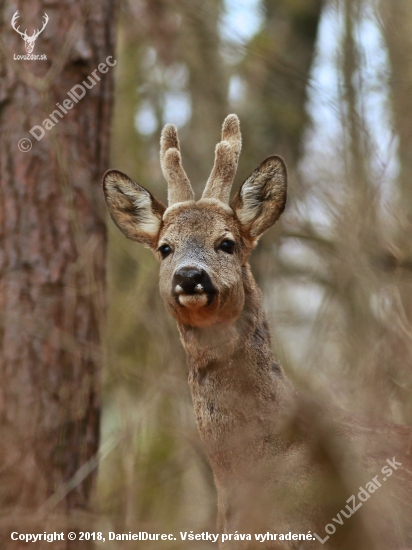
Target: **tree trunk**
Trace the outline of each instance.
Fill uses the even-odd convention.
[[[266,154],[276,153],[284,156],[289,165],[296,165],[300,158],[303,133],[308,122],[308,117],[306,109],[307,94],[311,68],[315,54],[317,36],[324,0],[312,0],[297,3],[289,0],[265,0],[262,2],[264,17],[264,23],[261,29],[248,45],[248,52],[240,67],[247,84],[248,94],[244,109],[249,128],[243,123],[243,133],[254,134],[254,146],[245,144],[241,168],[251,157],[255,158],[262,154],[262,143]],[[256,136],[258,130],[262,133]]]
[[[396,383],[396,389],[401,395],[405,404],[403,417],[406,423],[412,422],[412,409],[409,390],[412,380],[410,369],[412,350],[410,335],[412,328],[412,305],[411,301],[412,283],[412,242],[411,238],[412,226],[412,158],[411,154],[412,140],[412,128],[410,123],[412,116],[411,92],[412,88],[412,61],[411,57],[412,37],[411,31],[412,17],[412,3],[408,0],[380,0],[380,13],[383,33],[388,51],[390,64],[390,74],[389,87],[392,112],[393,130],[398,139],[398,148],[399,172],[397,180],[398,186],[398,194],[395,213],[397,225],[393,255],[388,255],[389,267],[395,275],[397,300],[396,310],[399,320],[393,333],[392,358],[396,359],[396,368],[392,359],[388,377],[394,381],[394,369],[403,376],[403,384]]]
[[[191,98],[191,118],[186,133],[182,130],[182,148],[184,156],[185,166],[191,180],[196,196],[200,197],[205,182],[210,174],[213,163],[214,149],[220,136],[220,129],[223,121],[229,112],[228,97],[229,68],[225,64],[221,52],[222,42],[219,32],[219,20],[223,7],[223,0],[212,0],[196,2],[186,0],[181,3],[182,25],[182,39],[181,56],[188,69],[188,88]]]
[[[264,20],[261,30],[248,42],[247,53],[238,68],[246,86],[246,98],[236,111],[240,115],[242,131],[244,138],[240,160],[237,181],[242,182],[250,173],[250,167],[254,165],[256,159],[276,153],[284,157],[292,176],[290,180],[295,182],[288,190],[288,204],[292,204],[296,191],[296,167],[302,154],[302,141],[308,122],[306,106],[311,67],[316,53],[316,43],[324,0],[309,0],[305,2],[296,2],[289,0],[263,0],[262,4]],[[258,284],[264,286],[264,281],[279,277],[279,272],[274,261],[273,233],[266,233],[262,238],[259,246],[251,258],[252,269]],[[282,218],[274,230],[279,236],[284,219]]]
[[[411,29],[412,19],[412,6],[409,0],[380,0],[380,12],[383,32],[389,54],[391,75],[390,82],[390,89],[392,102],[394,131],[398,134],[399,140],[398,150],[400,163],[399,183],[401,198],[401,203],[409,220],[412,220],[412,188],[411,184],[412,170],[411,146],[412,142],[412,129],[410,123],[410,116],[412,116],[412,107],[410,99],[412,84],[412,62],[410,54],[412,43]],[[410,238],[408,242],[410,247]]]
[[[86,510],[93,485],[93,473],[71,486],[66,483],[97,452],[99,424],[99,369],[102,358],[99,346],[104,309],[106,236],[99,182],[108,162],[108,143],[114,70],[114,29],[116,0],[76,1],[39,0],[29,3],[6,1],[1,10],[0,121],[1,140],[0,159],[0,308],[1,312],[0,403],[1,442],[0,447],[0,503],[2,547],[18,548],[18,543],[10,541],[10,531],[39,532],[34,529],[61,531],[67,526],[66,519]],[[9,24],[17,7],[20,13],[15,26],[27,30],[29,36],[42,25],[42,16],[47,13],[49,21],[35,43],[33,54],[47,56],[47,60],[16,60],[15,55],[26,54],[25,43]],[[70,88],[85,81],[89,84],[84,97],[68,106]],[[43,128],[44,136],[39,141],[28,131],[35,125]],[[107,64],[107,72],[97,70],[100,63]],[[87,78],[96,69],[94,85]],[[64,543],[54,543],[54,548],[67,548]],[[56,113],[56,103],[65,107]],[[41,512],[49,514],[45,524]],[[37,127],[37,137],[43,132]]]

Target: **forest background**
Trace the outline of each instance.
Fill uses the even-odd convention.
[[[310,395],[326,396],[342,408],[374,421],[412,423],[412,183],[412,3],[408,0],[136,0],[85,2],[36,1],[25,14],[30,20],[47,11],[51,20],[35,47],[54,61],[50,66],[12,61],[13,52],[24,53],[23,42],[9,25],[18,4],[7,0],[2,10],[0,121],[3,147],[0,155],[2,251],[0,269],[2,351],[0,409],[2,416],[0,526],[6,534],[16,521],[44,521],[46,510],[50,529],[59,521],[90,526],[90,521],[101,530],[168,532],[215,530],[216,498],[211,471],[197,433],[187,381],[185,358],[174,322],[165,313],[157,288],[157,263],[149,251],[124,238],[107,217],[98,185],[105,168],[119,168],[166,202],[166,186],[159,166],[159,134],[165,122],[178,126],[185,168],[198,196],[210,172],[223,118],[233,111],[240,117],[243,145],[235,190],[266,155],[281,154],[289,166],[288,208],[276,226],[263,237],[252,257],[252,269],[263,292],[271,324],[274,352],[297,388]],[[111,54],[118,63],[46,137],[27,152],[17,150],[18,140],[49,113],[73,85],[80,82]]]

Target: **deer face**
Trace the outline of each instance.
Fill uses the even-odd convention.
[[[194,195],[181,163],[180,150],[176,129],[168,124],[162,133],[161,148],[161,159],[163,172],[169,184],[169,208],[165,207],[144,188],[120,172],[112,170],[105,174],[103,184],[107,204],[113,220],[126,236],[151,247],[160,263],[160,291],[167,310],[183,325],[202,327],[234,322],[242,311],[245,297],[244,276],[249,254],[261,234],[276,221],[284,209],[286,198],[286,168],[282,159],[276,156],[268,157],[247,179],[230,204],[228,204],[230,189],[236,169],[241,143],[238,118],[231,114],[223,123],[222,140],[217,146],[214,166],[202,197],[198,202],[194,202]]]
[[[170,313],[182,324],[194,326],[205,326],[234,319],[242,312],[244,297],[242,269],[246,254],[246,246],[233,212],[216,203],[207,199],[191,205],[183,205],[165,215],[159,237],[157,252],[160,262],[160,291],[165,304]]]

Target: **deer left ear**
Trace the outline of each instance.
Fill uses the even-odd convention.
[[[257,238],[276,222],[285,208],[287,191],[287,172],[286,165],[282,158],[274,155],[265,159],[254,172],[250,175],[232,200],[231,207],[242,225],[252,238]]]

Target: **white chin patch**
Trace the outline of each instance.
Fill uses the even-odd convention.
[[[178,296],[178,300],[181,305],[188,308],[197,309],[206,306],[208,299],[207,294],[204,293],[200,294],[181,294]]]

